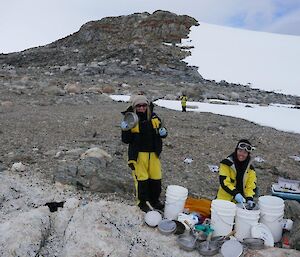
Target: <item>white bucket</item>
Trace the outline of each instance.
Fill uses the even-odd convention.
[[[261,209],[267,208],[267,210],[280,210],[284,209],[284,200],[280,198],[275,196],[266,195],[258,198],[258,203]]]
[[[270,211],[280,213],[284,212],[284,205],[276,206],[265,205],[265,204],[260,203],[258,204],[261,211],[265,211],[270,212]]]
[[[283,212],[281,215],[270,213],[265,213],[261,212],[260,221],[260,223],[262,223],[266,225],[270,230],[273,236],[274,240],[275,243],[280,241],[282,237],[283,227],[282,229],[283,216]]]
[[[282,224],[284,213],[284,200],[280,198],[279,197],[266,195],[267,196],[263,196],[259,197],[258,203],[260,208],[261,213],[260,218],[260,222],[266,225],[270,230],[273,236],[274,240],[275,243],[280,241],[282,237]]]
[[[211,208],[214,208],[219,210],[223,212],[224,213],[230,214],[234,213],[235,215],[236,211],[236,206],[235,204],[231,202],[226,200],[216,199],[211,202]]]
[[[176,185],[170,185],[167,187],[166,194],[177,197],[187,197],[188,195],[188,189],[187,189],[184,187]]]
[[[234,219],[236,212],[236,205],[229,201],[216,199],[212,201],[211,210],[211,223],[213,230],[214,228],[213,235],[214,236],[224,236],[228,234],[232,231],[234,223]]]
[[[166,194],[165,203],[164,214],[164,218],[171,220],[176,219],[177,219],[179,213],[183,212],[186,199],[187,199],[188,194],[188,190],[185,188],[181,186],[174,185],[170,185],[167,187]]]
[[[251,227],[254,225],[258,224],[258,223],[260,216],[260,210],[249,210],[241,208],[237,208],[237,211],[235,221],[235,232],[236,230],[235,236],[239,241],[243,241],[244,238],[248,238],[251,237]]]

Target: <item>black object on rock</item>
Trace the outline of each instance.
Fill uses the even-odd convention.
[[[48,206],[51,213],[52,212],[56,212],[58,208],[59,207],[63,208],[63,206],[65,202],[66,201],[61,201],[63,202],[49,202],[44,205],[47,206]]]

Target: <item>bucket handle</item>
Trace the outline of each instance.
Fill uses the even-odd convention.
[[[232,226],[236,223],[232,222],[234,223],[229,223],[222,218],[218,213],[216,210],[215,212],[219,218],[220,218],[222,222],[230,226]]]
[[[278,221],[283,218],[283,215],[279,216],[280,217],[273,219],[275,220],[270,221],[268,221],[272,223]],[[259,218],[263,218],[266,214],[262,214],[261,212],[261,217]]]

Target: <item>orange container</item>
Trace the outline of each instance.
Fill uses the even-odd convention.
[[[184,208],[189,210],[189,212],[196,212],[200,214],[202,216],[206,218],[210,217],[211,211],[210,212],[211,204],[211,200],[207,199],[201,199],[191,198],[187,198],[185,202],[185,204]]]

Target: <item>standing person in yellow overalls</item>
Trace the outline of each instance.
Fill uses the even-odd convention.
[[[182,112],[186,112],[186,108],[187,96],[184,94],[180,97],[182,109]]]
[[[143,95],[137,95],[131,98],[132,104],[123,114],[127,112],[135,112],[137,115],[139,120],[136,126],[128,130],[128,124],[124,121],[121,122],[122,136],[122,142],[129,144],[128,151],[128,165],[132,170],[135,184],[137,200],[138,205],[142,211],[146,212],[150,210],[150,209],[146,202],[148,202],[156,209],[163,210],[164,206],[159,199],[161,192],[161,180],[162,178],[161,165],[159,157],[162,150],[162,138],[167,137],[167,131],[160,119],[153,111],[153,104]]]

